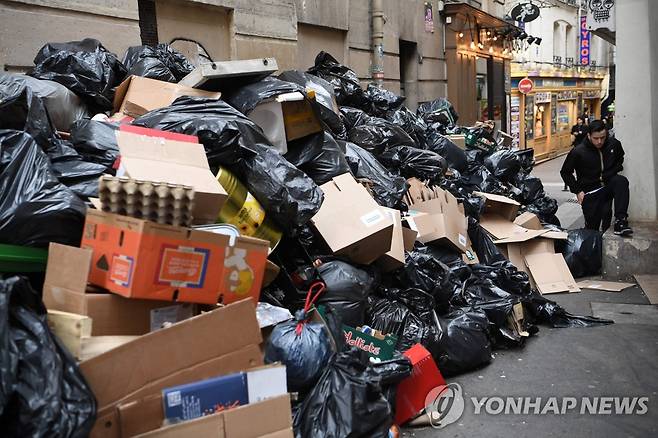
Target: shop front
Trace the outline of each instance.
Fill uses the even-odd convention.
[[[587,111],[591,118],[599,118],[601,109],[601,78],[560,78],[530,77],[512,77],[512,88],[510,112],[511,118],[510,131],[514,139],[513,144],[521,149],[533,148],[536,159],[552,158],[568,151],[572,145],[571,127],[577,123],[577,117]],[[527,78],[520,88],[519,84],[523,78]],[[530,86],[526,80],[530,78]]]

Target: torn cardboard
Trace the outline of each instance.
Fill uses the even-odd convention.
[[[325,196],[321,209],[312,219],[313,224],[334,254],[343,255],[360,264],[370,264],[390,250],[394,226],[394,222],[374,200],[363,186],[358,183],[351,174],[347,173],[334,178],[329,182],[321,186]]]
[[[389,272],[404,266],[405,260],[405,240],[400,211],[383,207],[382,207],[381,208],[393,221],[394,225],[390,250],[379,258],[376,262],[383,272]]]
[[[153,110],[170,106],[177,98],[182,96],[201,97],[216,99],[221,98],[221,93],[205,91],[176,84],[137,76],[130,76],[119,85],[116,90],[113,104],[115,113],[121,113],[136,118]]]
[[[208,163],[203,145],[136,134],[136,133],[119,130],[116,134],[121,158],[120,168],[117,172],[117,176],[123,176],[139,180],[159,182],[190,186],[194,188],[195,193],[194,206],[192,210],[194,223],[215,223],[224,204],[228,197],[227,193],[211,172]]]
[[[129,299],[113,294],[98,291],[88,287],[87,281],[91,265],[92,255],[92,250],[71,247],[55,243],[51,243],[49,247],[49,254],[43,291],[43,301],[48,309],[73,313],[90,317],[93,322],[90,336],[141,335],[149,332],[151,327],[151,312],[156,309],[171,306],[172,302],[164,301]]]

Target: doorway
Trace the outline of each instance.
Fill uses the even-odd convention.
[[[415,111],[418,105],[418,54],[417,43],[403,40],[399,40],[399,60],[400,82],[400,89],[401,93],[406,99],[405,103],[410,110]]]

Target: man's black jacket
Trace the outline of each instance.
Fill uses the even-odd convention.
[[[617,139],[608,137],[602,148],[598,149],[586,138],[569,152],[560,172],[563,179],[573,193],[588,192],[596,189],[607,183],[610,178],[615,175],[623,169],[624,152],[621,144]],[[573,176],[575,170],[576,177]]]

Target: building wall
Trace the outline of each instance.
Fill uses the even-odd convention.
[[[33,59],[40,48],[47,42],[64,42],[91,37],[100,40],[107,49],[115,53],[122,58],[128,46],[140,44],[140,32],[138,18],[137,0],[20,0],[12,1],[0,0],[0,69],[7,71],[24,71],[33,66]]]

